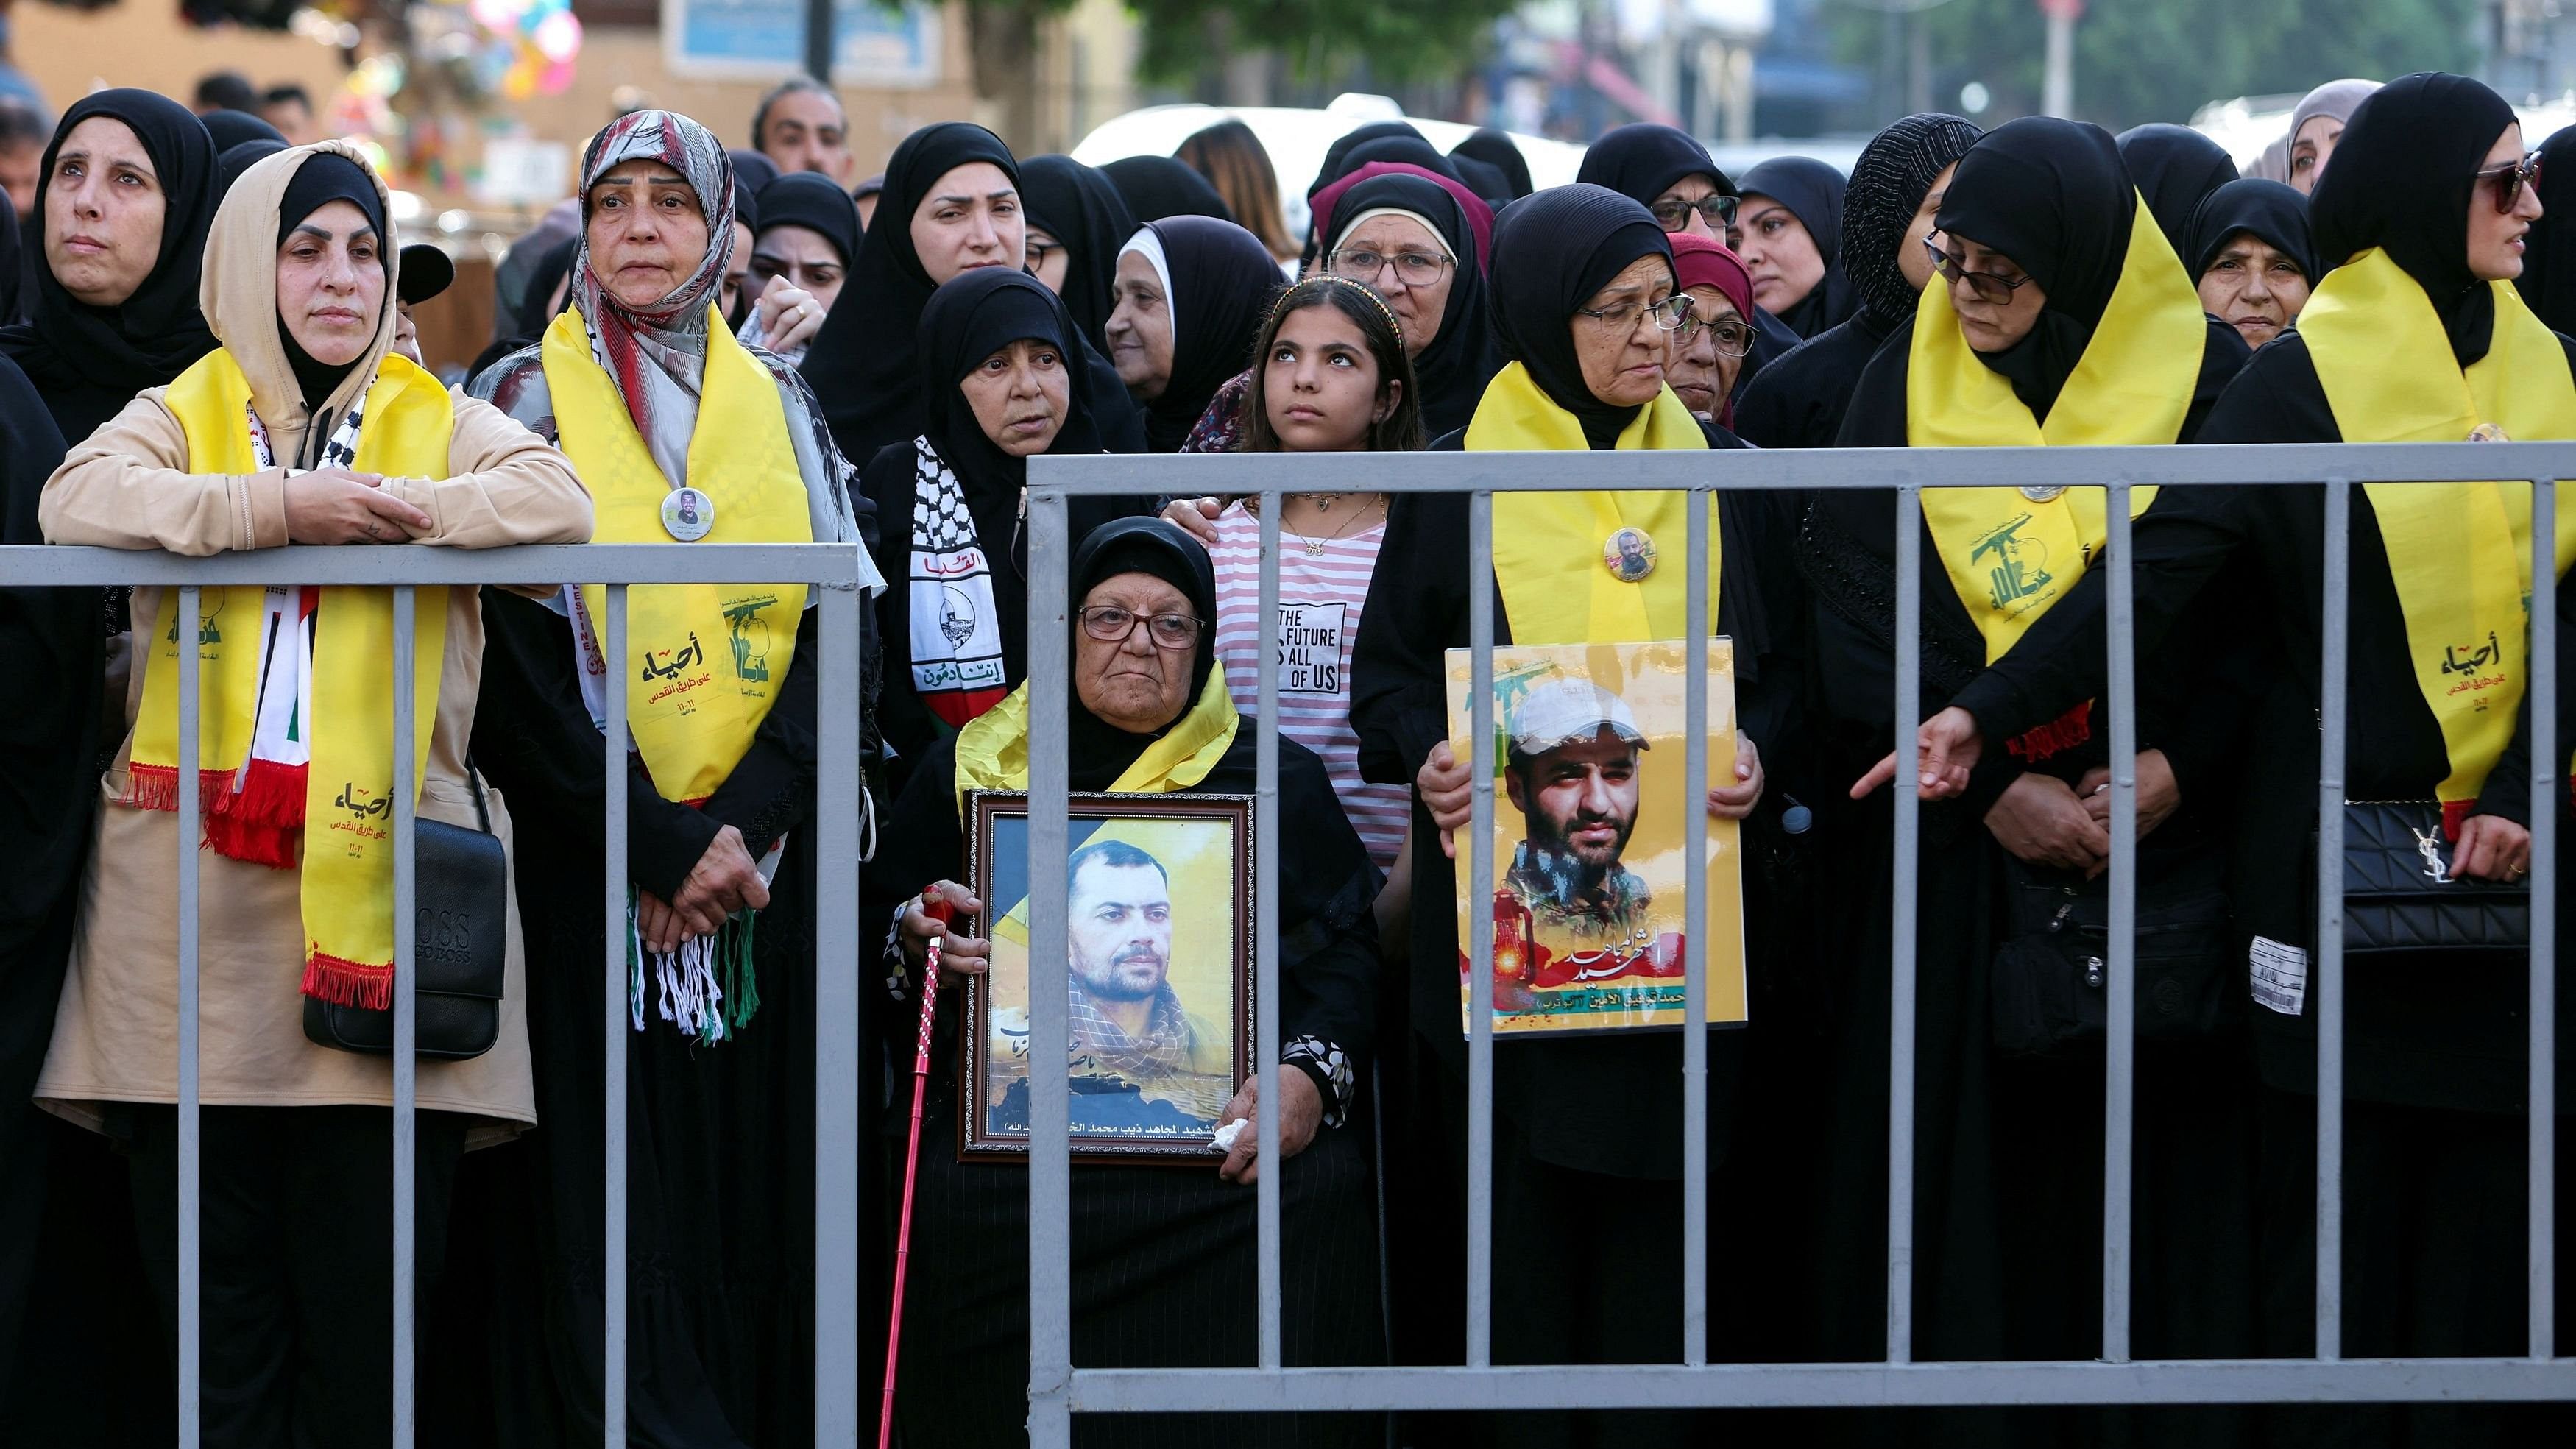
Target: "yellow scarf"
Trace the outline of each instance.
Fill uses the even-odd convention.
[[[1656,641],[1686,637],[1687,589],[1684,552],[1689,500],[1685,492],[1505,492],[1494,499],[1494,569],[1515,644]],[[1579,419],[1546,396],[1521,363],[1513,362],[1488,385],[1466,433],[1467,451],[1587,451]],[[1700,425],[1668,387],[1624,428],[1614,444],[1617,450],[1688,450],[1708,447]],[[1640,531],[1658,550],[1657,566],[1643,580],[1630,583],[1608,570],[1603,553],[1626,528]],[[1713,623],[1721,563],[1718,509],[1711,503],[1704,550]]]
[[[629,590],[626,653],[628,725],[659,793],[667,799],[696,804],[711,796],[743,756],[777,696],[792,659],[807,590],[801,583],[640,586]],[[774,377],[739,345],[711,308],[699,410],[688,450],[688,485],[710,495],[716,507],[709,542],[812,542],[809,501]],[[617,389],[593,359],[585,324],[577,311],[566,311],[546,330],[541,355],[563,449],[592,493],[599,542],[669,542],[660,508],[673,487],[647,450]],[[584,610],[593,621],[604,618],[605,589],[594,585],[580,590]]]
[[[2515,441],[2576,438],[2576,387],[2558,338],[2530,312],[2511,283],[2494,282],[2494,335],[2486,356],[2463,371],[2455,367],[2445,331],[2423,289],[2380,249],[2373,247],[2330,273],[2318,286],[2297,322],[2343,439],[2350,442],[2461,441],[2487,423]],[[2419,688],[2442,729],[2451,771],[2437,792],[2449,805],[2474,801],[2512,735],[2527,676],[2531,538],[2528,481],[2365,485],[2389,557]],[[2560,509],[2555,554],[2562,576],[2576,556],[2576,509]]]
[[[268,590],[236,586],[204,590],[195,636],[201,664],[198,785],[209,845],[228,856],[286,868],[300,859],[299,896],[308,947],[303,992],[316,998],[377,1009],[390,1007],[393,965],[392,756],[392,592],[381,588],[327,587],[283,599],[281,639],[264,639]],[[440,478],[448,475],[453,416],[450,398],[437,381],[401,357],[387,356],[366,395],[354,469],[389,476]],[[166,404],[184,429],[191,473],[237,475],[259,471],[249,428],[251,386],[230,353],[219,349],[194,364],[167,389]],[[151,809],[177,808],[177,588],[162,593],[132,753],[129,804]],[[416,800],[434,728],[445,655],[446,588],[424,586],[416,599],[412,783]],[[261,684],[291,692],[307,674],[295,621],[308,611],[312,621],[308,721],[288,695],[261,710]]]
[[[1240,722],[1221,667],[1213,669],[1191,709],[1137,758],[1109,787],[1111,793],[1166,793],[1187,788],[1203,780],[1231,747]],[[977,790],[1027,790],[1029,687],[1024,683],[998,704],[962,727],[955,738],[955,792],[962,820],[967,792]]]
[[[2135,205],[2130,241],[2113,295],[2044,424],[2035,419],[2005,378],[1976,357],[1957,324],[1946,285],[1924,288],[1912,336],[1907,386],[1907,442],[1914,447],[2135,445],[2175,443],[2193,397],[2206,340],[2206,320],[2192,282],[2142,199]],[[1986,644],[1987,663],[1999,658],[2083,575],[2107,537],[2106,489],[2071,487],[2046,500],[2032,500],[2017,488],[1925,489],[1923,511],[1945,570]],[[2157,490],[2144,486],[2131,491],[2132,518],[2147,509]]]

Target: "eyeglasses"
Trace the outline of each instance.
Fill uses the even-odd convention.
[[[1747,354],[1756,333],[1752,327],[1738,319],[1732,318],[1704,321],[1692,316],[1677,331],[1677,340],[1687,346],[1704,327],[1709,331],[1720,356],[1741,357]]]
[[[1191,648],[1204,626],[1202,621],[1185,614],[1170,613],[1143,615],[1118,606],[1098,606],[1081,609],[1078,615],[1085,633],[1091,638],[1107,642],[1123,642],[1131,638],[1139,622],[1146,625],[1150,641],[1161,649],[1178,650]]]
[[[1695,210],[1712,230],[1732,227],[1742,198],[1734,195],[1716,194],[1693,201],[1665,199],[1653,203],[1649,209],[1662,230],[1669,233],[1678,232],[1687,226],[1691,215]]]
[[[1349,279],[1373,283],[1389,267],[1393,267],[1399,279],[1407,286],[1427,286],[1436,282],[1445,268],[1454,265],[1449,258],[1418,251],[1383,254],[1366,248],[1336,251],[1326,258],[1326,271]]]
[[[1041,268],[1045,265],[1049,256],[1065,249],[1064,244],[1057,242],[1043,242],[1033,239],[1026,240],[1026,264],[1031,269]]]
[[[2527,153],[2519,162],[2481,170],[2475,173],[2475,181],[2493,183],[2495,211],[2499,214],[2510,214],[2515,208],[2524,185],[2536,187],[2541,175],[2542,159],[2538,150]]]
[[[1691,316],[1693,301],[1686,293],[1678,293],[1662,301],[1651,304],[1628,302],[1604,309],[1577,309],[1576,314],[1594,320],[1606,334],[1624,333],[1634,326],[1641,312],[1651,314],[1655,327],[1663,332],[1674,332],[1683,328]]]
[[[1965,268],[1963,258],[1953,257],[1926,239],[1924,246],[1935,270],[1944,280],[1951,283],[1966,282],[1979,299],[1997,305],[2010,304],[2015,292],[2033,280],[2031,276],[2007,277],[1999,273],[1970,271]]]

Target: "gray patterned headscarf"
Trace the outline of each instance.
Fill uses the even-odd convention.
[[[686,479],[688,446],[696,419],[713,299],[720,288],[734,245],[732,168],[724,148],[710,132],[690,118],[665,110],[642,110],[621,117],[594,137],[586,153],[581,180],[585,232],[572,269],[571,301],[589,328],[594,358],[615,383],[650,454],[675,486]],[[667,296],[642,309],[618,302],[591,269],[587,232],[592,187],[614,166],[638,159],[658,160],[673,167],[693,188],[710,237],[709,249],[689,278]]]
[[[1842,264],[1867,313],[1885,327],[1911,316],[1918,299],[1897,263],[1910,222],[1942,170],[1959,160],[1983,134],[1977,126],[1961,117],[1942,113],[1917,113],[1894,122],[1872,139],[1854,163],[1845,195],[1842,226]]]

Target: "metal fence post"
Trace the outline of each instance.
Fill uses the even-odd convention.
[[[200,863],[198,845],[202,832],[200,791],[201,589],[191,584],[178,587],[172,627],[178,665],[177,836],[178,1033],[176,1151],[178,1407],[180,1449],[198,1449],[202,1431],[202,1124],[200,1106]],[[150,640],[140,647],[148,660]]]
[[[2135,1044],[2136,892],[2139,847],[2136,822],[2136,719],[2133,561],[2130,484],[2114,483],[2106,492],[2108,555],[2106,626],[2109,663],[2110,787],[2109,962],[2106,1069],[2101,1354],[2105,1362],[2125,1362],[2130,1357]]]
[[[1071,1449],[1071,1322],[1069,1084],[1068,899],[1063,889],[1035,889],[1035,881],[1063,882],[1069,858],[1067,701],[1070,697],[1069,582],[1069,525],[1065,494],[1052,488],[1033,488],[1028,502],[1029,834],[1030,1123],[1029,1212],[1030,1411],[1028,1425],[1031,1449]],[[1062,693],[1043,688],[1049,680],[1063,685]]]
[[[1466,1199],[1466,1365],[1476,1369],[1492,1365],[1494,1005],[1492,909],[1495,874],[1493,775],[1496,770],[1493,709],[1494,585],[1492,569],[1493,494],[1481,489],[1471,494],[1467,569],[1471,654],[1470,709],[1472,794],[1469,850],[1468,1028],[1469,1106]]]
[[[1897,767],[1891,786],[1894,812],[1891,911],[1891,987],[1887,1233],[1887,1363],[1900,1365],[1912,1360],[1913,1200],[1917,969],[1917,915],[1920,802],[1916,791],[1919,763],[1917,721],[1920,717],[1922,500],[1919,486],[1908,484],[1895,491],[1894,514],[1896,605],[1894,623],[1894,745]]]
[[[2554,1356],[2555,1240],[2555,927],[2557,895],[2556,849],[2567,757],[2557,747],[2559,700],[2555,478],[2534,478],[2531,497],[2532,585],[2529,595],[2531,770],[2528,1128],[2528,1324],[2530,1357],[2543,1362]]]
[[[859,1443],[864,1419],[861,1393],[858,1211],[863,1183],[858,1148],[865,1053],[859,1031],[861,981],[864,965],[859,822],[863,810],[858,702],[861,694],[860,592],[854,583],[823,586],[818,603],[821,633],[817,757],[845,767],[818,769],[814,848],[817,886],[815,957],[815,1373],[813,1386],[817,1445],[850,1446]]]
[[[2345,785],[2351,482],[2340,476],[2327,479],[2324,502],[2320,704],[2320,773],[2318,787],[2317,937],[2314,956],[2318,1043],[2315,1314],[2316,1355],[2321,1361],[2341,1358],[2341,1267],[2343,1107],[2343,810]]]
[[[393,935],[394,953],[392,1068],[392,1442],[395,1449],[410,1449],[416,1425],[417,1065],[416,884],[414,766],[416,739],[414,662],[417,590],[405,584],[392,589],[393,753],[391,825],[394,863]]]
[[[1278,772],[1278,687],[1282,493],[1266,492],[1260,498],[1259,588],[1254,647],[1257,661],[1256,780],[1256,985],[1257,1155],[1256,1160],[1257,1362],[1266,1369],[1282,1365],[1282,1238],[1279,1073],[1281,996],[1279,951],[1279,855],[1281,833]]]
[[[1705,487],[1688,493],[1686,569],[1685,838],[1685,1009],[1682,1078],[1683,1093],[1682,1362],[1693,1366],[1707,1363],[1707,1222],[1709,1199],[1707,1134],[1708,916],[1707,908],[1708,678],[1711,629],[1707,538],[1712,499]]]
[[[627,1104],[628,1037],[633,1028],[629,991],[641,991],[640,944],[631,940],[627,828],[628,802],[626,638],[628,597],[625,584],[605,585],[603,618],[598,621],[604,668],[603,728],[605,987],[604,997],[603,1122],[605,1213],[601,1277],[604,1300],[601,1416],[605,1449],[626,1449],[628,1139]]]

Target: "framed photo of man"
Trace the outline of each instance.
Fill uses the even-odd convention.
[[[1466,898],[1468,840],[1459,843],[1459,962],[1463,1031],[1475,1006],[1470,963],[1475,929],[1493,932],[1493,999],[1497,1034],[1535,1035],[1682,1026],[1686,1013],[1687,811],[1697,807],[1687,791],[1688,644],[1673,642],[1504,647],[1493,651],[1496,888],[1489,902]],[[1710,1022],[1739,1023],[1746,1019],[1741,902],[1741,849],[1737,822],[1710,817],[1705,831]],[[1732,782],[1737,750],[1731,640],[1710,641],[1706,682],[1706,779],[1713,787]],[[1453,648],[1446,659],[1452,749],[1461,762],[1471,759],[1471,651]]]
[[[1249,796],[1075,794],[1070,797],[1068,872],[1055,888],[1067,898],[1072,1151],[1079,1161],[1171,1160],[1202,1164],[1223,1157],[1212,1136],[1254,1056],[1252,800]],[[970,888],[990,914],[973,929],[992,941],[988,972],[966,983],[959,1147],[960,1159],[1026,1160],[1029,1139],[1030,1013],[1028,807],[1026,792],[973,791],[968,795]]]

